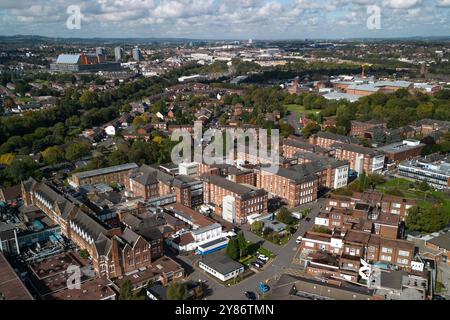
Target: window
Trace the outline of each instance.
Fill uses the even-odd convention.
[[[391,261],[391,256],[383,255],[382,255],[379,257],[383,260],[387,261]]]
[[[397,261],[397,263],[406,265],[407,263],[408,265],[409,261],[408,259],[404,259],[398,258]]]
[[[409,257],[409,253],[408,251],[400,250],[398,251],[398,255],[405,257]]]
[[[393,250],[390,248],[383,247],[382,250],[383,253],[392,253]]]

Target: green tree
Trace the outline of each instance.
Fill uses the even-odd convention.
[[[303,210],[302,214],[302,218],[305,218],[306,217],[310,214],[311,210],[310,208],[307,208]]]
[[[89,109],[97,107],[98,103],[98,98],[99,100],[98,94],[94,92],[89,90],[85,90],[82,94],[79,99],[79,102],[82,107],[86,109]]]
[[[188,289],[186,283],[182,283],[182,282],[177,281],[170,284],[169,285],[167,291],[167,296],[169,300],[187,300],[189,296]]]
[[[320,125],[314,122],[310,122],[312,123],[308,123],[302,130],[303,135],[308,138],[309,137],[314,134],[320,131],[321,128]]]
[[[15,184],[28,179],[31,176],[39,179],[40,177],[37,164],[32,158],[28,156],[24,156],[19,159],[16,158],[6,170],[4,174],[5,174],[7,178],[11,183],[11,184]]]
[[[416,107],[416,112],[419,119],[431,118],[433,114],[433,105],[430,101],[429,103],[425,103],[418,105],[417,109]]]
[[[204,292],[203,285],[200,284],[199,286],[195,287],[194,292],[194,296],[196,300],[201,300],[203,298],[204,294]]]
[[[251,224],[251,228],[252,232],[257,233],[255,234],[260,234],[262,231],[264,227],[264,223],[261,221],[256,221]]]
[[[229,240],[225,253],[227,256],[234,260],[238,259],[240,255],[239,254],[239,245],[238,241],[236,237],[234,237]]]
[[[367,176],[368,180],[368,184],[373,188],[371,189],[375,189],[376,186],[383,184],[386,180],[382,175],[374,173]]]
[[[428,191],[430,188],[430,187],[426,181],[422,181],[419,183],[418,184],[419,191],[420,190],[424,192]]]
[[[80,257],[84,259],[89,259],[90,256],[87,250],[80,250],[79,253]]]
[[[294,220],[292,214],[286,207],[282,207],[278,212],[276,217],[278,221],[279,221],[286,224],[291,224],[293,221]]]
[[[124,281],[120,287],[119,294],[119,300],[132,300],[133,298],[132,288],[132,284],[130,280],[127,279],[125,282]]]
[[[42,155],[45,162],[50,165],[53,165],[58,163],[64,159],[64,151],[58,146],[52,146],[54,147],[49,147],[42,152]]]
[[[239,232],[237,236],[237,240],[239,248],[239,254],[240,258],[244,257],[247,255],[248,247],[247,240],[246,240],[243,232]]]
[[[69,145],[66,150],[65,155],[66,159],[69,161],[75,161],[80,159],[90,154],[90,146],[88,143],[82,142],[80,143],[74,143]]]
[[[450,220],[450,214],[442,204],[431,207],[427,207],[415,206],[408,210],[408,214],[406,218],[406,225],[409,230],[429,233],[438,231],[444,228],[449,224]]]
[[[122,105],[119,110],[119,111],[123,113],[126,112],[130,112],[132,109],[131,105],[129,103],[125,103],[127,104]]]
[[[294,134],[295,131],[293,127],[289,124],[282,121],[281,120],[279,125],[280,129],[280,135],[285,138],[289,137],[290,135]]]

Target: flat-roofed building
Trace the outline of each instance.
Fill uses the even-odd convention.
[[[435,188],[442,189],[446,189],[450,188],[450,158],[433,155],[415,160],[407,161],[400,163],[398,167],[398,172],[400,176],[420,181],[424,181]]]
[[[0,300],[34,300],[34,298],[15,272],[13,268],[4,255],[0,251],[0,293],[1,297]]]
[[[419,141],[415,140],[403,140],[403,141],[379,147],[376,149],[384,153],[386,157],[385,161],[388,163],[398,163],[402,161],[421,156],[421,152],[425,145]]]
[[[324,281],[301,277],[295,277],[284,273],[273,287],[271,295],[272,299],[277,300],[381,300],[383,298],[374,296],[374,290],[341,281],[330,279]]]
[[[139,168],[137,164],[133,163],[129,163],[121,165],[115,166],[89,171],[77,173],[73,174],[70,180],[70,184],[75,187],[78,187],[83,185],[104,183],[105,184],[120,183],[126,186],[130,174]]]
[[[237,262],[227,256],[222,252],[219,251],[205,256],[203,258],[199,263],[199,267],[206,272],[212,275],[220,280],[224,282],[237,277],[244,272],[244,265]]]
[[[113,283],[106,278],[102,277],[90,280],[81,283],[79,289],[75,288],[71,289],[66,288],[62,290],[55,292],[49,294],[45,296],[45,300],[86,300],[90,301],[115,300],[117,295],[113,288]]]

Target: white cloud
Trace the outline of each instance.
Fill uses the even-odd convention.
[[[408,9],[413,7],[420,3],[420,0],[384,0],[383,5],[389,8],[396,9]]]
[[[437,3],[438,6],[443,7],[450,7],[450,0],[438,0]]]
[[[419,24],[434,22],[436,26],[445,24],[450,13],[445,10],[439,11],[438,7],[450,6],[450,0],[77,0],[83,14],[82,28],[79,32],[83,36],[151,36],[162,37],[166,35],[210,38],[231,37],[252,37],[256,38],[295,37],[301,32],[306,38],[315,35],[331,36],[337,25],[341,26],[341,36],[352,36],[365,32],[367,15],[366,9],[367,5],[378,5],[382,7],[383,28],[389,29],[390,26],[397,26],[407,33],[416,30],[423,32],[424,28]],[[1,0],[0,19],[0,34],[35,33],[51,35],[66,35],[75,36],[74,31],[70,32],[64,27],[67,18],[66,7],[74,4],[74,0],[33,0],[31,6],[29,0]]]

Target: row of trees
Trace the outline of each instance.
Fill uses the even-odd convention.
[[[228,243],[225,253],[228,256],[232,259],[235,260],[245,257],[248,255],[248,244],[243,233],[239,232],[236,237],[231,238]]]
[[[416,206],[409,209],[407,218],[406,219],[406,225],[408,229],[412,231],[416,231],[428,233],[435,232],[441,230],[449,225],[450,221],[450,212],[449,207],[442,204],[443,203],[437,203],[439,204],[428,206]]]

